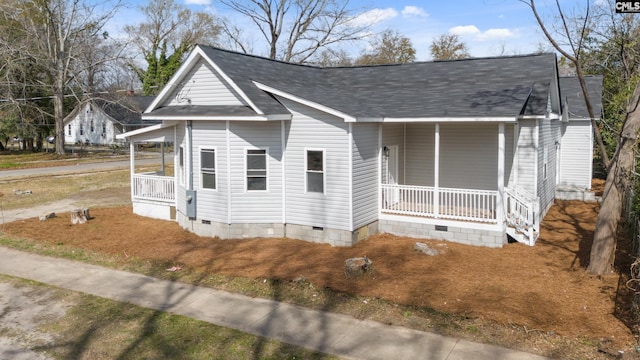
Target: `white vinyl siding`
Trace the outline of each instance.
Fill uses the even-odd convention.
[[[538,146],[537,141],[538,135],[537,131],[536,120],[520,120],[517,131],[517,147],[514,161],[515,166],[512,170],[512,174],[516,176],[511,176],[512,181],[510,186],[517,186],[533,195],[537,195],[536,183],[536,173],[538,164],[537,160]]]
[[[408,123],[406,126],[406,161],[405,163],[406,185],[427,186],[434,186],[434,180],[435,138],[435,124]],[[441,163],[441,167],[448,165]],[[440,186],[445,186],[441,182]]]
[[[567,124],[563,135],[561,148],[560,185],[575,186],[582,189],[591,189],[592,168],[591,155],[593,152],[593,143],[591,123],[588,121],[571,121]]]
[[[201,173],[201,162],[199,149],[204,148],[216,148],[216,170],[217,190],[213,191],[206,189],[198,192],[196,202],[198,219],[227,223],[228,219],[227,213],[228,189],[227,182],[228,178],[227,165],[226,130],[225,122],[193,122],[192,129],[192,149],[194,149],[192,163],[193,167],[192,172],[194,189],[202,189],[201,177],[197,175]],[[186,161],[188,161],[189,154],[186,154]]]
[[[348,125],[341,119],[288,100],[280,98],[278,99],[289,109],[293,117],[291,121],[287,123],[287,160],[286,171],[287,177],[286,188],[286,222],[292,224],[322,227],[340,230],[350,230],[351,211],[350,206],[350,191],[349,144]],[[325,173],[324,194],[318,193],[305,193],[306,174],[305,167],[305,149],[325,149],[325,158],[324,169]]]
[[[541,217],[543,217],[548,209],[552,204],[555,198],[556,180],[556,161],[557,157],[556,150],[556,142],[560,142],[559,134],[560,120],[541,119],[538,123],[539,132],[538,139],[538,159],[537,163],[538,169],[538,178],[537,195],[540,199],[540,203]]]
[[[282,223],[282,161],[281,122],[237,122],[229,121],[230,164],[231,202],[230,206],[231,212],[230,223]],[[266,149],[266,166],[268,170],[268,180],[267,190],[259,191],[247,191],[246,179],[247,175],[246,162],[247,149]]]
[[[452,124],[440,123],[440,176],[439,183],[440,187],[485,190],[497,190],[498,177],[498,125],[494,123],[487,124],[471,123]]]
[[[247,104],[235,90],[225,82],[207,62],[201,60],[186,74],[182,83],[178,88],[167,97],[167,102],[162,106],[193,105],[232,105],[241,106]]]
[[[378,124],[374,123],[357,123],[352,125],[352,133],[353,143],[352,147],[353,185],[353,224],[354,230],[360,227],[376,221],[378,214],[378,186],[379,182],[378,169]]]

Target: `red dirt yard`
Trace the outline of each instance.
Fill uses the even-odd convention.
[[[37,218],[4,224],[4,232],[50,244],[59,244],[127,257],[157,260],[178,265],[193,272],[222,274],[259,279],[274,279],[291,280],[304,278],[317,287],[328,287],[336,291],[387,300],[394,303],[428,307],[442,312],[493,321],[499,324],[520,326],[562,336],[603,340],[627,349],[633,345],[634,339],[630,328],[628,291],[624,291],[625,277],[614,274],[599,278],[585,273],[598,204],[573,201],[557,201],[542,224],[541,235],[534,247],[513,243],[498,249],[469,246],[454,243],[415,239],[382,234],[374,236],[350,248],[341,248],[289,239],[262,239],[222,240],[197,236],[182,229],[175,222],[155,220],[133,215],[130,206],[91,209],[92,220],[82,225],[70,225],[68,213],[42,223]],[[353,279],[345,277],[343,272],[345,259],[364,255],[372,259],[375,271],[374,275]],[[443,250],[439,256],[427,256],[412,250],[416,240]],[[622,261],[618,266],[623,274],[629,272],[628,262]],[[620,253],[617,258],[626,259],[627,255]]]

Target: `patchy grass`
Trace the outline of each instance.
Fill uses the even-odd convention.
[[[83,174],[53,175],[23,179],[0,181],[0,205],[3,210],[31,207],[71,197],[80,198],[85,194],[94,194],[101,191],[119,189],[128,192],[130,185],[130,177],[128,168],[122,170],[106,171]],[[15,190],[30,190],[31,194],[16,194]]]
[[[295,359],[338,359],[337,357],[326,355],[276,341],[244,333],[186,317],[93,296],[55,288],[29,281],[23,281],[0,275],[0,282],[10,282],[16,287],[37,289],[41,305],[43,301],[64,301],[67,309],[63,316],[51,319],[49,315],[38,325],[38,332],[53,335],[53,341],[42,343],[32,344],[34,349],[56,359],[89,359],[93,360],[112,359]],[[5,329],[0,323],[0,337],[29,337],[14,329]],[[46,290],[49,296],[42,296]]]

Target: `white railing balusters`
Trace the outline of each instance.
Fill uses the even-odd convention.
[[[435,217],[446,219],[492,223],[497,223],[496,213],[497,191],[444,188],[440,187],[436,191],[434,187],[387,184],[382,184],[382,212],[404,215]]]
[[[171,203],[175,201],[175,181],[173,177],[143,174],[134,174],[132,178],[133,198],[137,199]]]

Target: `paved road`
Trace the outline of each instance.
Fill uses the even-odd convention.
[[[4,170],[0,171],[0,179],[17,178],[21,178],[35,176],[43,176],[57,174],[80,172],[88,172],[113,169],[122,168],[126,168],[130,166],[130,161],[128,160],[120,160],[110,161],[104,160],[96,162],[84,162],[71,165],[50,167],[34,168],[11,170]],[[134,160],[136,165],[145,165],[160,164],[161,160],[159,154],[159,156],[142,158]],[[170,156],[165,155],[165,160],[168,164],[172,159]]]

